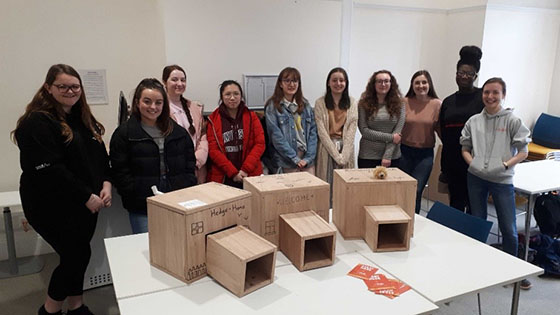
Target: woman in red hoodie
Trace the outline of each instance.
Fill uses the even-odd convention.
[[[265,141],[263,129],[256,114],[248,109],[244,102],[242,90],[238,82],[231,80],[225,80],[220,87],[220,99],[219,106],[208,118],[207,135],[211,165],[208,171],[207,180],[221,183],[238,188],[243,188],[243,178],[249,176],[257,176],[262,174],[261,157],[265,149]]]

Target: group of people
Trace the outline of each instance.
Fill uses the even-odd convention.
[[[327,74],[325,95],[317,100],[313,109],[303,95],[300,72],[291,66],[280,71],[272,97],[266,102],[264,126],[258,116],[246,106],[241,84],[229,79],[220,84],[218,108],[204,120],[202,104],[184,97],[187,84],[186,72],[178,65],[165,66],[161,79],[144,79],[135,87],[130,118],[116,129],[111,138],[109,155],[103,142],[104,127],[92,114],[85,97],[80,76],[71,66],[60,64],[51,66],[44,82],[20,118],[12,135],[20,150],[21,169],[20,191],[24,212],[29,222],[60,256],[60,263],[52,273],[46,300],[38,314],[60,314],[64,301],[68,303],[68,314],[92,314],[82,302],[83,277],[91,254],[90,243],[100,209],[111,206],[113,184],[121,196],[123,205],[129,212],[130,225],[135,234],[148,231],[146,198],[154,194],[153,186],[163,193],[213,180],[242,189],[243,177],[263,175],[263,164],[268,173],[309,172],[330,183],[332,196],[333,169],[354,168],[354,141],[357,128],[361,134],[357,160],[359,168],[398,167],[418,180],[415,212],[419,212],[422,192],[431,172],[437,132],[443,141],[441,181],[448,182],[451,206],[485,218],[488,193],[492,194],[497,211],[500,230],[504,236],[504,250],[516,256],[517,239],[512,178],[514,165],[526,157],[529,131],[511,110],[503,107],[507,84],[499,78],[488,79],[481,89],[474,86],[482,54],[478,47],[466,46],[461,49],[456,75],[458,91],[441,102],[438,98],[429,72],[421,69],[412,76],[408,92],[402,97],[395,77],[387,69],[373,73],[358,102],[349,95],[349,78],[344,68],[334,68]]]

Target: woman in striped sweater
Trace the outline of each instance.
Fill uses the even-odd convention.
[[[358,168],[370,168],[382,165],[386,167],[398,167],[399,162],[401,155],[400,149],[401,133],[405,120],[405,109],[395,77],[388,70],[381,70],[374,73],[366,86],[366,90],[362,95],[358,105],[358,126],[361,136],[358,158]]]

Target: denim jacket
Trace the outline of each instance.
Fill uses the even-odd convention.
[[[284,168],[297,168],[297,163],[301,160],[297,155],[297,146],[295,122],[292,114],[285,109],[285,101],[281,100],[282,112],[278,112],[272,101],[268,102],[265,109],[266,122],[270,145],[274,146],[273,157],[279,167]],[[314,116],[313,111],[307,100],[304,99],[304,109],[301,115],[307,150],[303,158],[309,166],[313,165],[316,156],[317,144],[317,129]]]

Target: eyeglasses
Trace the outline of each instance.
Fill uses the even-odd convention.
[[[477,75],[476,74],[475,72],[471,72],[457,71],[456,74],[458,77],[462,77],[473,78]]]
[[[70,90],[72,90],[72,92],[76,93],[81,91],[81,85],[77,84],[71,85],[66,85],[62,84],[58,85],[57,84],[53,84],[53,86],[57,87],[58,91],[62,93],[66,93]]]
[[[286,84],[291,84],[289,83],[298,84],[299,82],[299,80],[295,79],[282,79],[282,82]]]
[[[388,79],[379,79],[374,81],[376,82],[374,83],[381,85],[385,85],[383,84],[387,85],[390,84],[391,81]]]

